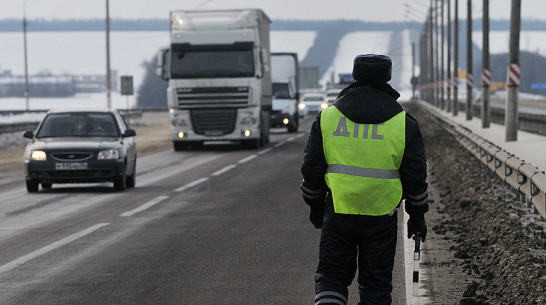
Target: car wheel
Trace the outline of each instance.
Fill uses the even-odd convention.
[[[290,125],[289,123],[287,130],[289,133],[293,133],[297,132],[298,128],[296,124],[295,123],[291,123]]]
[[[132,174],[131,176],[127,176],[126,179],[126,187],[131,188],[135,187],[136,181],[136,160],[135,162]]]
[[[29,193],[33,193],[38,192],[39,184],[39,182],[35,180],[26,180],[26,186],[27,190]]]
[[[42,182],[41,185],[43,189],[48,189],[48,190],[52,188],[52,183],[48,182]]]
[[[127,186],[126,181],[127,183],[126,175],[124,174],[115,178],[115,179],[113,182],[115,191],[123,191]]]
[[[187,143],[176,141],[173,142],[173,147],[175,151],[182,151],[187,149],[189,145]]]

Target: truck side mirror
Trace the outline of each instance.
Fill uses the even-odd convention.
[[[162,78],[163,80],[167,80],[169,79],[165,66],[167,61],[166,58],[170,51],[169,49],[161,49],[157,54],[157,65],[156,74]]]

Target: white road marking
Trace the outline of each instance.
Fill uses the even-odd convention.
[[[299,133],[299,134],[294,137],[298,138],[304,136],[304,133]]]
[[[271,146],[270,148],[265,149],[257,153],[260,154],[258,155],[264,154],[272,150]]]
[[[236,167],[236,165],[230,165],[228,166],[227,166],[211,174],[211,176],[218,176]]]
[[[208,180],[210,179],[204,177],[197,180],[183,186],[175,190],[175,192],[181,192],[187,189],[191,188]]]
[[[286,142],[290,142],[294,140],[295,140],[296,137],[294,136],[292,137],[290,137],[290,138],[286,140]]]
[[[237,162],[240,164],[247,162],[257,157],[257,156],[258,155],[255,154],[251,155]]]
[[[89,228],[67,237],[44,247],[14,260],[4,265],[0,266],[0,274],[11,270],[31,260],[63,246],[71,242],[90,234],[99,229],[110,224],[108,223],[99,223]]]
[[[277,144],[273,147],[277,148],[285,144],[287,142],[281,142]]]
[[[119,216],[125,217],[129,217],[148,209],[152,207],[162,201],[170,197],[166,196],[159,196],[148,202],[132,210],[123,213]]]

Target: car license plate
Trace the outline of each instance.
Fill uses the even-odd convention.
[[[78,170],[87,169],[87,163],[85,162],[67,162],[65,163],[56,163],[55,165],[55,169],[58,170]]]

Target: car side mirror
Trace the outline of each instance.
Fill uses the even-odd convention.
[[[33,131],[29,130],[27,131],[25,131],[23,135],[24,138],[32,139],[34,138],[34,134]]]
[[[127,129],[123,134],[124,139],[126,137],[132,137],[136,136],[136,134],[135,130],[131,129]]]

